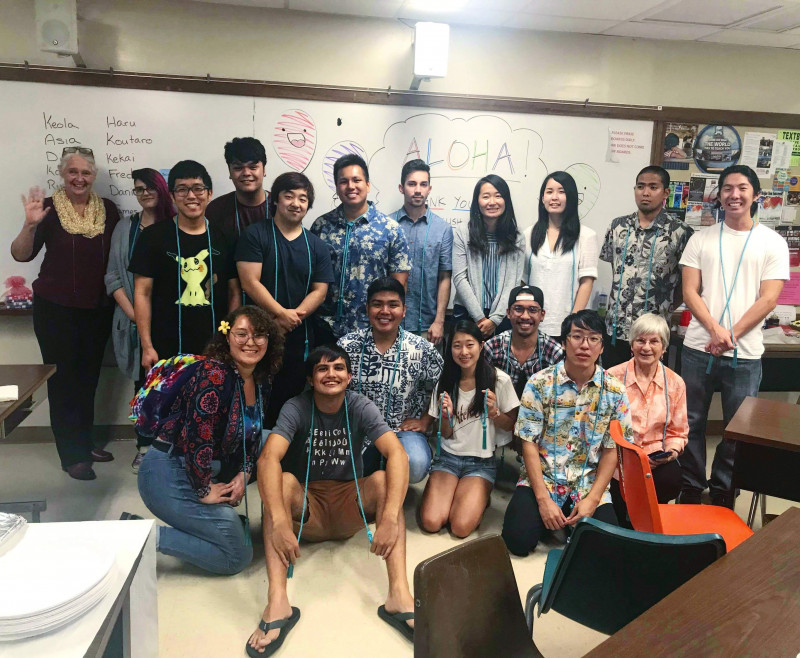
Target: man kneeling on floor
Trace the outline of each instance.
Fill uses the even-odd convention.
[[[306,376],[312,390],[303,392],[285,404],[258,460],[258,486],[265,508],[263,532],[269,585],[267,605],[258,628],[248,640],[247,651],[250,656],[265,656],[273,654],[299,619],[300,611],[289,603],[286,584],[300,555],[299,538],[315,542],[352,537],[373,518],[377,522],[374,537],[367,527],[372,552],[386,561],[390,589],[385,604],[378,608],[378,615],[409,639],[413,639],[413,601],[406,575],[405,524],[402,506],[408,484],[408,458],[402,445],[375,405],[364,396],[346,390],[352,377],[350,360],[346,352],[337,346],[315,348],[306,361]],[[386,469],[363,478],[362,448],[373,443],[386,460]],[[285,464],[290,472],[283,472],[281,461],[286,456]]]

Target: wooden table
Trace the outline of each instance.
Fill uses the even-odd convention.
[[[800,520],[800,508],[790,508],[774,521],[697,575],[593,650],[587,656],[633,657],[718,656],[796,656],[800,650]]]
[[[46,398],[46,389],[44,385],[47,381],[56,371],[56,365],[0,365],[0,385],[17,385],[19,389],[19,395],[18,400],[9,402],[0,402],[0,439],[4,439],[16,427]]]
[[[724,431],[723,438],[737,441],[733,478],[734,487],[754,492],[748,517],[748,525],[752,527],[759,498],[763,501],[767,495],[800,502],[800,418],[800,405],[747,396]]]

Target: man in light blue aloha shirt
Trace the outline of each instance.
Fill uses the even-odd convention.
[[[327,296],[317,315],[328,325],[332,335],[327,338],[337,339],[349,332],[370,326],[366,314],[367,288],[372,281],[382,276],[392,276],[405,287],[411,267],[407,241],[398,223],[382,214],[367,199],[370,188],[367,164],[359,155],[347,154],[334,163],[333,174],[338,196],[342,202],[338,207],[318,218],[311,227],[311,232],[321,238],[330,247],[334,272],[334,283],[329,286]]]
[[[400,224],[407,239],[412,259],[412,269],[408,280],[406,300],[407,310],[403,326],[405,330],[415,332],[437,346],[443,340],[445,316],[451,293],[453,230],[449,223],[431,211],[426,202],[432,189],[430,183],[430,168],[422,159],[415,159],[405,163],[402,169],[399,190],[404,195],[404,205],[390,216]]]
[[[538,372],[526,384],[521,400],[515,431],[522,441],[524,466],[504,519],[503,537],[511,554],[524,556],[533,550],[544,533],[573,526],[583,517],[592,517],[618,526],[609,491],[609,484],[617,463],[615,444],[609,432],[610,421],[617,419],[621,424],[624,438],[633,442],[633,431],[628,401],[623,383],[605,372],[597,362],[603,350],[604,322],[595,311],[583,310],[565,317],[561,331],[564,337],[565,361]]]

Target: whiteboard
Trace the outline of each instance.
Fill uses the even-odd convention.
[[[634,211],[633,189],[636,173],[649,163],[653,122],[549,115],[420,109],[414,107],[127,89],[6,81],[0,83],[0,143],[5,144],[0,202],[5,210],[0,225],[0,239],[6,247],[0,256],[0,281],[13,274],[22,274],[30,282],[37,276],[39,259],[29,264],[15,263],[7,249],[25,219],[19,196],[37,184],[50,195],[60,182],[55,169],[64,145],[77,144],[93,148],[99,170],[94,190],[115,202],[125,216],[139,209],[132,191],[131,169],[148,166],[166,173],[177,160],[193,159],[205,164],[212,178],[215,196],[233,190],[223,156],[224,143],[237,136],[255,136],[265,144],[268,156],[266,185],[286,170],[303,171],[314,183],[317,199],[306,220],[306,225],[338,203],[331,179],[332,161],[345,152],[358,152],[370,163],[371,199],[387,214],[402,206],[402,196],[398,190],[400,170],[405,161],[418,157],[430,163],[432,190],[428,205],[455,226],[467,222],[473,187],[478,178],[492,172],[508,180],[521,231],[536,220],[538,191],[547,171],[568,170],[578,181],[581,219],[602,237],[612,218]],[[596,289],[610,288],[610,271],[603,267]]]

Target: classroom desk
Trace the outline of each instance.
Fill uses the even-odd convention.
[[[769,656],[797,656],[800,646],[800,508],[790,508],[775,520],[690,580],[586,655],[593,657],[633,657],[718,656],[722,657],[754,655]]]
[[[56,371],[56,365],[0,365],[0,385],[17,385],[19,389],[19,395],[18,400],[9,402],[0,402],[0,440],[5,438],[15,428],[46,398],[46,389],[44,385],[47,381]]]
[[[747,524],[752,527],[759,497],[767,495],[800,502],[800,422],[800,405],[747,396],[724,431],[723,438],[737,441],[734,465],[733,486],[754,492]]]
[[[103,657],[108,646],[110,655],[137,658],[150,658],[158,655],[158,631],[156,575],[155,528],[153,520],[135,521],[107,521],[29,524],[19,543],[10,550],[20,550],[31,544],[65,545],[71,542],[89,542],[94,545],[107,547],[116,552],[115,579],[110,590],[98,604],[77,620],[52,632],[27,639],[0,643],[0,656]],[[113,647],[112,636],[121,639],[123,647]]]

